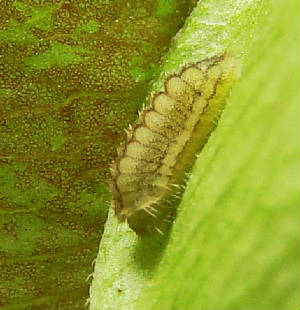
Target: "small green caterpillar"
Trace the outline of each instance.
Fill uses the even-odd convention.
[[[120,221],[127,221],[130,227],[139,234],[156,230],[161,233],[162,222],[172,220],[176,213],[176,205],[181,196],[185,173],[190,169],[194,162],[197,154],[203,147],[215,127],[224,107],[226,96],[237,76],[237,65],[233,58],[225,53],[182,68],[179,73],[167,77],[164,83],[164,91],[153,94],[150,107],[144,108],[141,112],[136,126],[127,132],[127,141],[118,148],[118,157],[111,167],[112,179],[111,188],[113,195],[113,206],[115,214]]]

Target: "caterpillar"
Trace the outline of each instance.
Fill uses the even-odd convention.
[[[185,175],[191,168],[196,158],[196,154],[203,148],[216,125],[225,105],[225,99],[233,83],[237,77],[237,65],[233,57],[226,52],[183,67],[178,74],[173,74],[167,77],[164,82],[164,90],[152,95],[150,106],[142,108],[137,123],[134,127],[130,126],[127,132],[127,140],[117,150],[118,155],[111,167],[111,174],[112,178],[110,186],[113,195],[112,206],[118,219],[122,222],[126,221],[137,234],[144,234],[155,230],[161,233],[165,222],[171,221],[175,218],[177,206],[183,191],[185,180]]]

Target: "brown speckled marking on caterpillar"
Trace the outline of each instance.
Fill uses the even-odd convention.
[[[127,141],[118,148],[118,157],[111,167],[112,177],[111,189],[113,194],[113,206],[115,214],[120,221],[127,221],[130,227],[139,234],[156,230],[161,233],[161,227],[164,221],[171,221],[175,216],[177,203],[181,196],[183,185],[185,181],[184,175],[191,167],[196,159],[196,155],[206,143],[209,136],[214,129],[225,105],[225,98],[237,75],[237,64],[229,54],[224,54],[209,58],[197,63],[183,67],[178,74],[174,74],[166,78],[164,85],[164,91],[153,94],[150,107],[145,108],[141,111],[136,127],[130,127],[127,133]]]

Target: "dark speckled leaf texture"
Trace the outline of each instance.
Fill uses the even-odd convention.
[[[20,1],[0,0],[0,271],[0,309],[20,310],[31,309],[82,309],[88,296],[88,283],[86,279],[92,271],[92,261],[96,256],[110,197],[107,188],[110,161],[116,154],[116,147],[125,136],[124,129],[133,122],[153,79],[159,74],[159,61],[170,45],[171,39],[181,26],[195,1],[173,0],[166,6],[161,0],[129,1],[111,1],[107,0],[89,1]]]

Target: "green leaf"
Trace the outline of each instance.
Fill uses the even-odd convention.
[[[261,1],[225,1],[208,0],[200,2],[177,37],[173,47],[165,61],[163,72],[177,71],[182,63],[193,62],[226,49],[230,50],[244,65],[240,81],[236,84],[228,101],[227,106],[216,130],[199,156],[193,170],[169,239],[153,235],[140,239],[124,224],[118,224],[112,213],[107,221],[97,260],[91,290],[91,310],[120,309],[171,309],[197,310],[202,309],[296,309],[299,302],[299,229],[298,216],[299,194],[299,168],[298,157],[299,107],[299,47],[299,5],[296,0],[287,2],[282,0],[272,2],[270,8]],[[162,82],[162,78],[154,85],[155,90],[161,88]]]

